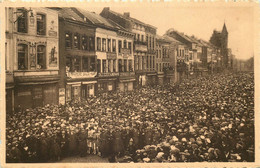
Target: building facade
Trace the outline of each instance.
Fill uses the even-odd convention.
[[[6,16],[6,41],[5,45],[6,53],[6,95],[7,99],[6,102],[7,111],[12,111],[15,109],[28,108],[32,108],[49,104],[58,104],[58,94],[56,90],[58,89],[58,82],[60,78],[58,73],[59,69],[59,51],[58,40],[59,36],[58,29],[58,15],[57,11],[47,8],[5,8]]]
[[[149,84],[154,84],[156,81],[156,74],[157,76],[155,69],[156,61],[155,63],[156,49],[155,51],[156,45],[156,28],[150,25],[144,23],[134,18],[130,17],[130,13],[119,14],[119,13],[112,11],[109,7],[105,7],[100,14],[103,17],[113,21],[128,31],[134,34],[134,41],[133,45],[134,51],[133,50],[134,58],[134,67],[136,78],[136,86],[143,86]]]
[[[60,92],[60,103],[64,104],[66,99],[66,101],[85,99],[96,94],[97,90],[97,81],[96,77],[97,73],[97,57],[95,51],[95,27],[89,23],[85,23],[84,19],[80,17],[70,8],[63,8],[58,10],[59,12],[59,32],[60,61],[60,74],[61,76],[59,94]]]

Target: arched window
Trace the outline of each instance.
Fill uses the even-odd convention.
[[[43,45],[38,45],[37,48],[37,69],[46,69],[46,47]]]
[[[24,44],[18,44],[18,70],[24,70],[28,69],[28,45]]]

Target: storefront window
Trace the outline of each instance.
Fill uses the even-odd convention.
[[[46,33],[46,16],[43,14],[37,14],[37,35],[45,35]]]
[[[19,13],[17,20],[17,26],[18,30],[17,30],[18,32],[27,33],[28,26],[27,25],[27,12],[23,9],[19,9],[18,8],[17,13]]]
[[[28,45],[24,44],[19,44],[18,47],[18,70],[23,70],[28,69]]]
[[[37,48],[37,69],[46,69],[46,47],[43,45],[38,45]]]

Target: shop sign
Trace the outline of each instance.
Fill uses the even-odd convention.
[[[98,76],[101,77],[106,77],[115,76],[119,76],[119,73],[117,72],[108,72],[106,73],[99,73]]]
[[[97,72],[68,72],[67,75],[67,77],[72,78],[92,78],[96,76],[97,74]]]

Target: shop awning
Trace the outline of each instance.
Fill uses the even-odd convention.
[[[82,82],[82,84],[93,84],[98,82],[96,81],[84,81],[86,82]]]

